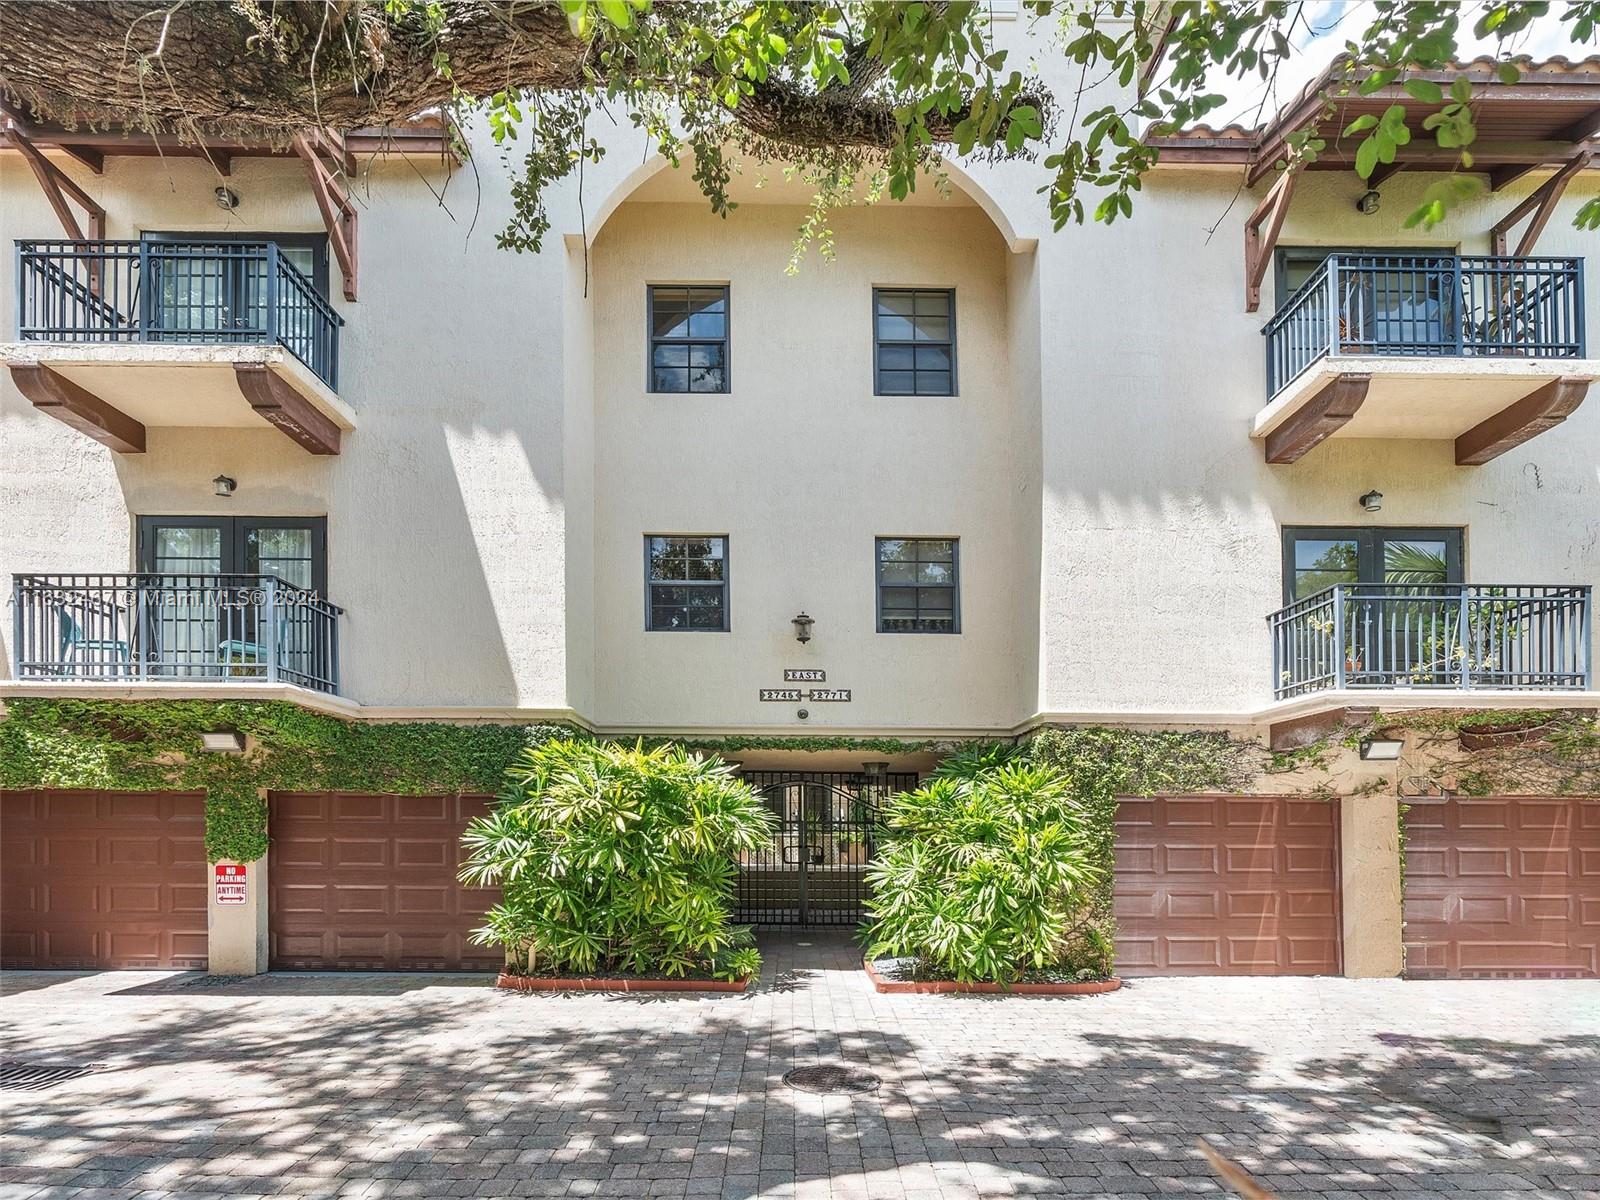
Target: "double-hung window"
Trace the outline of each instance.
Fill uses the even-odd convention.
[[[958,540],[949,538],[880,538],[876,539],[877,573],[878,632],[896,633],[959,633]]]
[[[949,289],[898,289],[874,288],[874,359],[875,393],[879,395],[916,395],[951,396],[956,394],[955,293]]]
[[[649,391],[656,393],[725,393],[729,391],[728,344],[729,289],[725,286],[683,285],[651,285],[648,290],[650,342]]]
[[[728,539],[724,536],[647,535],[645,539],[646,579],[646,629],[652,631],[728,631]]]

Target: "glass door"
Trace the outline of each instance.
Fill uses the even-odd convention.
[[[1459,670],[1460,600],[1452,586],[1462,581],[1462,533],[1461,529],[1335,528],[1285,528],[1284,535],[1285,603],[1301,600],[1335,584],[1347,584],[1342,648],[1347,679],[1352,683],[1383,686],[1448,683]]]
[[[326,239],[318,236],[286,234],[145,233],[151,277],[146,283],[145,302],[152,340],[196,342],[261,342],[271,327],[267,305],[267,257],[257,247],[269,241],[277,244],[282,258],[303,273],[320,295],[326,296]]]
[[[264,676],[270,646],[275,646],[280,665],[302,666],[297,660],[311,653],[310,618],[285,592],[268,618],[260,576],[272,576],[320,597],[326,586],[325,518],[185,517],[141,517],[138,536],[140,570],[152,576],[141,589],[144,637],[142,655],[153,673],[184,676]],[[262,621],[273,620],[272,639]]]

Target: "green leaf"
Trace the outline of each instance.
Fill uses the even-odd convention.
[[[1424,79],[1408,79],[1403,85],[1406,92],[1414,98],[1424,103],[1433,104],[1443,103],[1444,93],[1438,84]]]

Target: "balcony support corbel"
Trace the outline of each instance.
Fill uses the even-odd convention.
[[[1285,170],[1246,221],[1244,231],[1245,244],[1246,312],[1258,311],[1261,298],[1261,284],[1271,263],[1276,244],[1282,229],[1298,175],[1297,167]]]
[[[357,210],[341,177],[348,182],[353,169],[353,157],[341,136],[315,131],[296,135],[291,144],[305,164],[316,201],[343,278],[343,293],[347,301],[357,300],[358,259],[357,248]]]
[[[89,436],[114,451],[122,453],[143,453],[146,449],[146,431],[144,425],[50,368],[36,364],[11,363],[9,369],[18,389],[36,408]]]
[[[1579,407],[1588,392],[1591,380],[1580,377],[1563,377],[1554,380],[1457,437],[1455,447],[1457,465],[1481,465],[1561,423]]]
[[[1491,254],[1505,257],[1508,234],[1517,223],[1531,212],[1532,217],[1518,244],[1515,255],[1520,258],[1530,254],[1568,185],[1577,174],[1589,166],[1592,156],[1590,151],[1580,151],[1553,176],[1527,197],[1490,229]]]
[[[1360,408],[1366,397],[1371,378],[1368,373],[1351,373],[1338,374],[1292,415],[1267,436],[1265,446],[1266,462],[1273,464],[1293,463],[1345,425]]]
[[[261,363],[234,363],[234,369],[239,390],[256,412],[312,454],[337,455],[340,451],[341,432],[338,426],[291,386]]]

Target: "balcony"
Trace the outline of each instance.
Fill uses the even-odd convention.
[[[1269,463],[1292,463],[1328,437],[1454,440],[1457,464],[1479,465],[1550,428],[1575,410],[1600,372],[1600,362],[1587,358],[1582,259],[1542,258],[1333,254],[1265,326],[1268,401],[1253,420],[1251,436],[1264,441]]]
[[[12,648],[16,679],[59,683],[152,681],[286,684],[332,695],[339,695],[338,606],[271,575],[136,574],[19,575],[14,578]]]
[[[1275,696],[1281,700],[1329,689],[1382,689],[1556,691],[1588,690],[1592,687],[1590,588],[1586,586],[1484,585],[1339,584],[1301,599],[1268,617],[1273,640]]]
[[[124,454],[144,451],[146,427],[258,428],[266,420],[314,454],[338,453],[341,432],[354,428],[354,412],[337,396],[341,318],[275,242],[146,241],[21,241],[16,244],[16,342],[0,345],[0,356],[20,390],[38,407]]]

